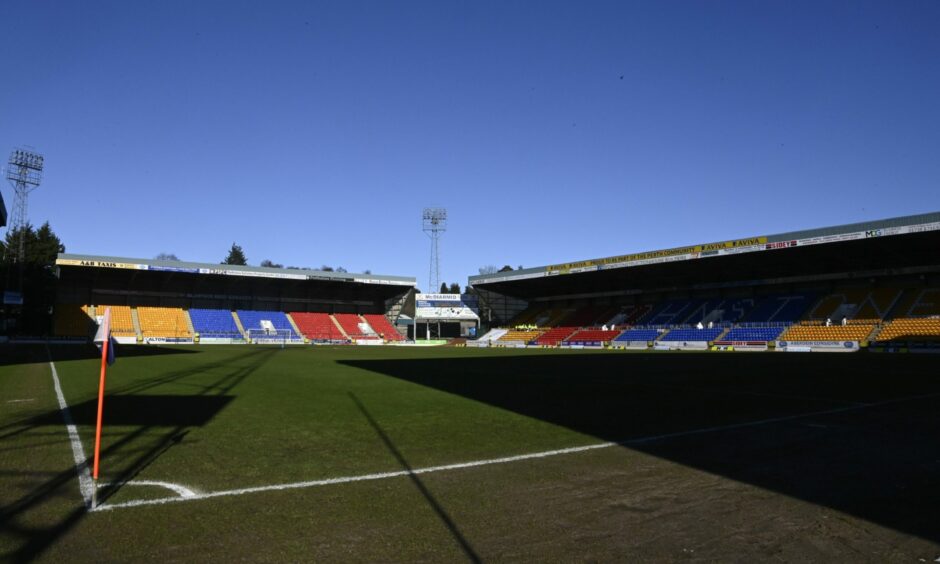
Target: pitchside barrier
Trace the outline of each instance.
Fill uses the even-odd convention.
[[[858,341],[776,341],[776,348],[778,351],[791,352],[856,352],[860,350],[860,345]]]

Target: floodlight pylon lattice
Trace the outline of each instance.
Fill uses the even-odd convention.
[[[439,243],[442,233],[446,231],[447,216],[447,212],[445,208],[424,208],[422,216],[422,221],[423,231],[428,234],[431,240],[431,250],[429,280],[429,286],[427,291],[432,293],[438,290],[440,282],[440,264]]]
[[[26,227],[28,223],[28,196],[31,191],[38,187],[41,182],[44,163],[44,157],[36,152],[25,149],[15,149],[10,156],[6,173],[6,177],[14,187],[14,202],[10,230],[17,235],[18,239],[13,254],[14,261],[21,265],[26,259],[25,247],[26,235]]]

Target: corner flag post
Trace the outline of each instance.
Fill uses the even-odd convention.
[[[102,355],[101,362],[97,414],[93,469],[93,479],[92,510],[97,506],[97,498],[101,437],[103,413],[104,394],[106,379],[106,369],[114,360],[114,352],[112,346],[112,340],[110,324],[111,311],[109,307],[105,313],[104,318],[95,337],[95,342],[100,343]]]

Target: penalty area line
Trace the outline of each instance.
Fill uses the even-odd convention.
[[[358,482],[370,481],[509,463],[584,452],[634,444],[640,444],[690,436],[741,429],[808,418],[870,409],[887,405],[940,397],[940,392],[899,398],[873,403],[852,405],[811,412],[675,432],[634,438],[622,441],[605,442],[559,449],[504,457],[406,470],[287,483],[201,493],[185,496],[135,500],[117,503],[105,503],[91,510],[95,512],[134,507],[158,505],[267,492],[309,488]]]

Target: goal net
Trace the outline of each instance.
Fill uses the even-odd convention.
[[[247,333],[248,339],[250,343],[262,343],[276,344],[294,342],[302,340],[292,329],[248,329]]]

